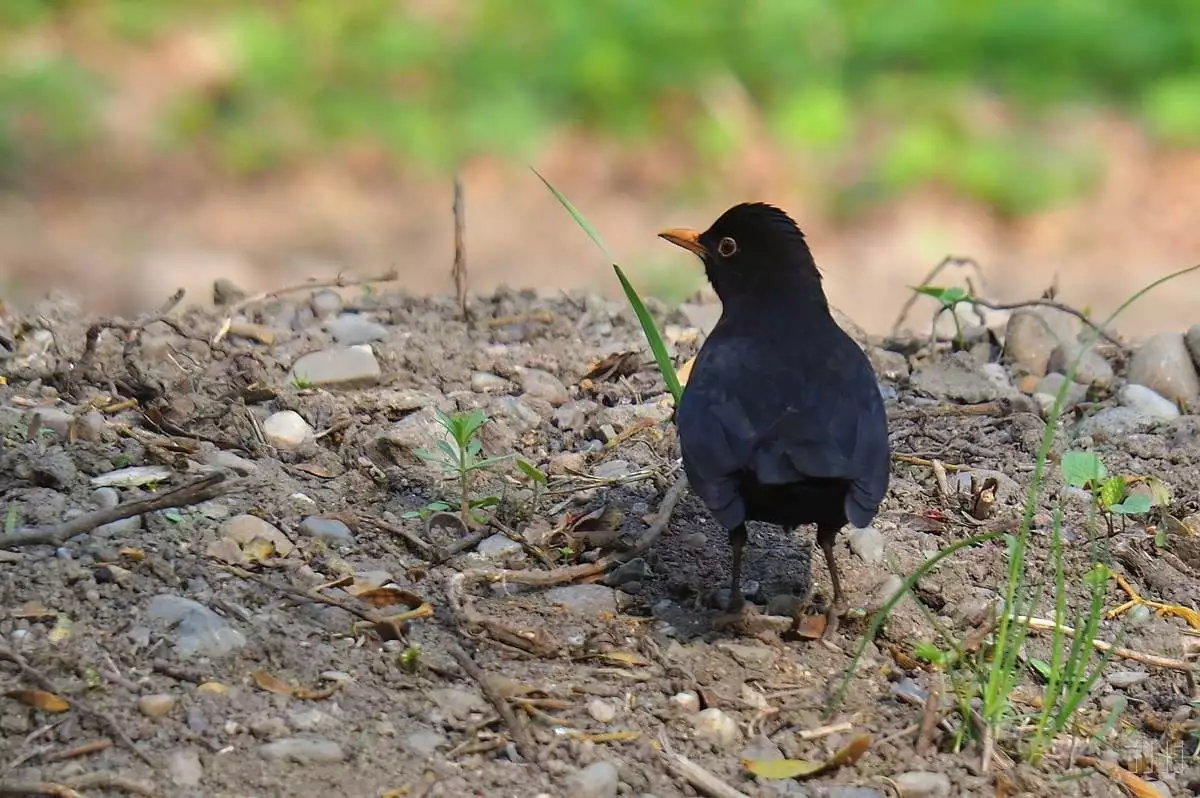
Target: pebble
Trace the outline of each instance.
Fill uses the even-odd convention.
[[[1165,332],[1152,336],[1133,354],[1128,367],[1128,381],[1151,389],[1170,400],[1195,404],[1200,401],[1200,378],[1183,336],[1178,333]]]
[[[288,450],[294,449],[311,440],[316,431],[296,412],[289,409],[271,414],[263,423],[263,432],[268,442],[279,449]]]
[[[763,734],[758,734],[738,755],[739,759],[755,761],[767,761],[783,759],[784,755],[779,747]]]
[[[1112,383],[1114,376],[1112,367],[1105,358],[1092,348],[1088,348],[1080,360],[1073,377],[1074,382],[1085,385],[1095,385],[1106,387]],[[1047,363],[1047,371],[1051,373],[1066,374],[1075,360],[1079,356],[1084,345],[1076,340],[1061,342],[1051,353]]]
[[[613,459],[602,463],[596,466],[592,471],[593,476],[600,479],[615,479],[635,471],[635,467],[627,461],[619,459]]]
[[[554,456],[550,461],[547,468],[547,473],[553,475],[560,475],[570,473],[578,473],[583,471],[586,466],[586,455],[576,452],[565,452]]]
[[[476,554],[481,557],[494,560],[502,560],[510,558],[517,554],[523,553],[523,548],[521,544],[500,533],[496,533],[480,542],[476,548]]]
[[[1112,687],[1119,689],[1125,689],[1144,682],[1149,676],[1148,672],[1138,671],[1118,671],[1108,675],[1107,680]]]
[[[74,419],[72,414],[59,408],[49,407],[40,407],[29,414],[30,424],[35,416],[39,418],[40,428],[53,431],[58,438],[64,441],[68,439],[69,431]]]
[[[387,328],[382,325],[356,313],[343,313],[324,325],[336,342],[348,346],[364,344],[383,339],[387,334]]]
[[[615,612],[617,608],[615,591],[611,588],[600,584],[582,584],[556,587],[547,591],[545,597],[552,604],[562,606],[572,612],[582,615],[594,615],[604,612]]]
[[[297,731],[312,731],[329,721],[329,716],[318,708],[312,707],[305,709],[292,710],[288,714],[287,721],[290,727]]]
[[[312,537],[338,543],[351,543],[354,539],[351,529],[341,520],[324,518],[317,516],[308,516],[298,526],[299,531]]]
[[[546,400],[555,406],[561,405],[567,402],[570,398],[567,388],[559,378],[548,372],[540,369],[520,367],[516,370],[522,392],[529,396]]]
[[[625,430],[636,425],[645,423],[658,424],[668,421],[671,417],[673,409],[665,403],[656,401],[636,404],[623,404],[603,408],[598,412],[597,423],[601,425],[610,425],[617,430]]]
[[[1078,322],[1065,314],[1049,308],[1019,308],[1009,317],[1004,334],[1004,362],[1012,365],[1019,371],[1041,377],[1047,373],[1050,357],[1056,347],[1063,343],[1077,340]]]
[[[245,636],[230,626],[226,620],[204,605],[192,600],[169,594],[161,594],[153,597],[148,604],[147,613],[150,619],[166,622],[177,629],[176,651],[180,656],[187,657],[195,654],[212,657],[224,656],[244,646],[246,642]]]
[[[339,744],[331,740],[300,738],[286,738],[261,745],[258,752],[265,758],[275,760],[288,760],[303,764],[312,763],[334,763],[344,761],[345,753]]]
[[[492,404],[492,416],[498,420],[505,420],[518,432],[526,432],[539,428],[542,422],[541,416],[524,402],[521,398],[512,396],[503,396],[496,399]]]
[[[170,480],[175,474],[171,469],[164,466],[133,466],[104,473],[92,478],[89,483],[94,487],[110,487],[133,488]]]
[[[626,562],[611,571],[604,580],[605,584],[612,587],[619,587],[633,581],[641,581],[650,576],[652,572],[646,560],[640,556]]]
[[[993,373],[986,371],[974,357],[964,352],[957,352],[930,364],[913,375],[911,379],[912,388],[920,392],[939,399],[948,399],[972,404],[995,400],[1015,391],[1011,386],[998,384]]]
[[[884,552],[885,540],[883,534],[873,526],[862,528],[852,528],[848,535],[848,542],[851,549],[863,562],[869,565],[875,565],[882,562]]]
[[[1180,411],[1176,404],[1152,389],[1139,384],[1130,383],[1123,387],[1117,396],[1123,405],[1135,409],[1145,416],[1156,419],[1169,420],[1180,417]]]
[[[444,735],[431,731],[419,731],[406,736],[402,742],[403,746],[410,752],[426,758],[434,756],[438,749],[446,745],[448,741]]]
[[[1199,371],[1200,369],[1200,323],[1190,327],[1185,334],[1185,342],[1194,363]]]
[[[947,774],[927,771],[911,771],[896,776],[893,780],[893,785],[902,798],[945,798],[951,795],[951,781]]]
[[[596,411],[599,405],[591,400],[570,401],[556,409],[553,417],[555,425],[562,431],[582,432],[588,426],[590,414]]]
[[[670,697],[669,702],[673,708],[683,713],[692,714],[699,711],[700,702],[698,694],[693,691],[682,691]]]
[[[1056,398],[1064,383],[1068,382],[1066,377],[1060,373],[1049,373],[1038,380],[1034,391],[1035,399],[1037,394],[1043,394],[1051,397],[1051,405]],[[1074,381],[1068,385],[1067,393],[1063,407],[1065,409],[1081,402],[1087,397],[1087,387]]]
[[[619,784],[619,773],[616,766],[608,762],[596,762],[571,775],[567,781],[567,793],[575,798],[613,798],[617,795]]]
[[[193,787],[199,784],[203,774],[203,767],[198,753],[192,750],[177,750],[172,752],[168,759],[168,769],[172,783],[178,787]]]
[[[276,527],[263,519],[250,514],[239,514],[223,522],[217,530],[222,537],[228,538],[241,545],[245,545],[256,539],[266,540],[274,545],[276,553],[282,557],[288,556],[295,548],[294,544]]]
[[[867,351],[868,357],[878,377],[894,382],[902,381],[909,377],[910,371],[908,359],[903,353],[893,351],[877,346],[870,346]]]
[[[139,711],[144,715],[151,718],[156,718],[164,716],[172,710],[177,703],[177,698],[168,694],[156,694],[140,697],[137,702]]]
[[[693,728],[698,736],[716,743],[723,747],[727,747],[736,742],[740,734],[736,720],[726,713],[718,708],[710,707],[699,712],[692,718]]]
[[[452,718],[465,719],[473,713],[486,711],[488,707],[476,693],[456,688],[436,688],[426,692],[426,697],[433,701],[440,711]]]
[[[615,719],[617,712],[616,708],[610,703],[600,698],[594,698],[588,704],[587,709],[592,718],[598,722],[606,724],[609,723]]]
[[[1146,432],[1154,426],[1156,420],[1136,408],[1123,406],[1104,408],[1092,416],[1084,418],[1077,427],[1077,433],[1080,437],[1090,436],[1095,443],[1116,442],[1133,434]]]
[[[319,317],[323,317],[335,315],[341,311],[343,307],[343,299],[339,293],[330,289],[324,289],[314,292],[310,300],[310,305],[315,315]]]
[[[512,384],[504,378],[489,372],[475,372],[471,375],[470,382],[471,391],[478,393],[506,393],[511,390]]]
[[[233,472],[240,475],[248,475],[258,470],[258,464],[227,450],[218,450],[205,457],[205,462]]]
[[[350,388],[374,386],[382,377],[379,364],[371,348],[365,345],[340,348],[331,348],[307,354],[296,360],[287,376],[288,383],[305,382],[312,386]]]

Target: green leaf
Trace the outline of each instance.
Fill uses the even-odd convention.
[[[607,260],[615,266],[615,260],[610,253],[599,235],[565,196],[543,176],[535,169],[530,168],[545,185],[584,231],[604,254]]]
[[[1118,475],[1109,478],[1103,482],[1100,489],[1098,499],[1101,507],[1108,510],[1119,503],[1126,496],[1127,488],[1126,479],[1122,476]]]
[[[502,455],[481,460],[475,463],[473,467],[476,469],[490,467],[513,459],[516,455],[512,453]]]
[[[1150,511],[1152,504],[1150,497],[1143,494],[1135,494],[1126,498],[1122,503],[1113,505],[1108,508],[1110,512],[1123,515],[1141,515]]]
[[[547,475],[535,466],[523,459],[517,459],[516,463],[519,469],[528,477],[536,483],[544,484],[547,480]]]
[[[431,461],[437,461],[441,459],[439,455],[426,449],[421,448],[413,449],[413,454],[422,460]]]
[[[1091,483],[1098,483],[1105,478],[1107,472],[1102,462],[1095,453],[1082,451],[1068,451],[1062,456],[1061,469],[1063,478],[1070,486],[1080,488],[1086,487]]]
[[[944,308],[951,308],[958,303],[970,300],[968,292],[963,287],[943,287],[924,285],[913,287],[914,292],[935,298]]]
[[[1053,670],[1050,664],[1042,659],[1030,658],[1028,662],[1032,669],[1036,671],[1044,680],[1049,681],[1053,674]]]
[[[469,502],[469,507],[480,509],[499,505],[500,501],[499,497],[493,496],[487,496]]]
[[[934,664],[939,664],[944,661],[945,657],[944,653],[936,646],[927,642],[918,642],[914,647],[914,654],[918,658]]]

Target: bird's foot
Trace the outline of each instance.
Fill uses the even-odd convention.
[[[746,602],[743,595],[739,594],[735,597],[731,597],[724,611],[715,617],[712,624],[713,630],[724,630],[738,627],[744,625],[747,620],[756,613],[755,608]]]
[[[833,637],[837,633],[840,623],[840,618],[846,609],[835,604],[829,607],[825,615],[825,627],[819,638],[821,644],[832,651],[842,654],[842,650],[837,644],[833,642]]]

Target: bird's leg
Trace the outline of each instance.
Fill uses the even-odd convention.
[[[727,608],[728,614],[738,614],[742,611],[744,604],[744,598],[741,587],[741,575],[744,549],[747,539],[747,531],[743,522],[729,532],[729,538],[732,550],[731,578],[730,593]]]
[[[822,641],[828,643],[836,632],[839,624],[840,615],[846,610],[844,598],[841,587],[840,578],[834,555],[836,537],[840,529],[833,526],[818,526],[817,535],[817,541],[824,554],[829,572],[833,590],[833,597],[831,605],[828,610],[826,627],[821,636]]]

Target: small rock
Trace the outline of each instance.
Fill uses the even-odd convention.
[[[505,420],[519,433],[537,429],[542,424],[542,417],[525,402],[522,397],[502,396],[493,401],[491,406],[493,417],[497,420]]]
[[[588,704],[588,712],[595,721],[606,724],[615,719],[617,713],[615,708],[608,702],[599,698],[591,700]]]
[[[566,403],[570,398],[567,388],[559,378],[548,372],[540,369],[519,367],[517,373],[523,394],[545,400],[556,406]]]
[[[326,328],[330,333],[336,342],[348,346],[366,344],[383,339],[387,334],[387,328],[382,325],[356,313],[343,313],[326,324]]]
[[[738,759],[756,761],[770,761],[783,759],[784,755],[779,747],[763,734],[759,734],[738,755]]]
[[[672,696],[669,700],[670,705],[679,712],[690,715],[699,711],[700,702],[698,694],[693,691],[683,691]]]
[[[1038,380],[1033,394],[1044,394],[1051,397],[1051,404],[1055,400],[1063,384],[1067,382],[1067,378],[1062,373],[1049,373]],[[1085,400],[1087,395],[1087,387],[1078,383],[1070,382],[1068,388],[1063,408],[1067,409]]]
[[[166,594],[161,594],[152,598],[147,608],[147,615],[152,619],[166,622],[172,626],[177,626],[178,637],[175,650],[184,658],[198,653],[203,656],[217,657],[226,655],[244,646],[246,641],[242,634],[230,626],[226,620],[204,605],[183,597]]]
[[[875,565],[881,562],[883,557],[885,542],[883,534],[873,526],[861,528],[852,528],[848,536],[848,542],[851,549],[863,562],[869,565]]]
[[[177,703],[177,698],[168,694],[156,694],[154,695],[144,696],[138,699],[138,709],[144,715],[151,718],[158,718],[163,716],[170,712]]]
[[[1009,317],[1004,336],[1004,362],[1011,364],[1019,371],[1040,377],[1046,374],[1051,354],[1061,343],[1075,341],[1078,335],[1078,323],[1072,317],[1050,308],[1035,307],[1018,309]]]
[[[248,475],[258,470],[258,464],[227,450],[218,450],[205,457],[205,462],[223,469],[229,470],[240,475]]]
[[[472,391],[478,393],[491,393],[500,394],[507,393],[512,389],[512,384],[507,380],[497,375],[487,372],[475,372],[471,375],[470,386]]]
[[[422,757],[428,758],[434,756],[439,748],[445,746],[448,742],[447,737],[432,731],[417,731],[404,738],[402,745],[410,752]]]
[[[523,553],[523,548],[521,544],[500,533],[496,533],[480,542],[476,548],[476,553],[482,557],[494,560],[502,560],[510,558],[517,554]]]
[[[1138,671],[1119,671],[1108,675],[1107,680],[1112,687],[1119,689],[1126,689],[1141,683],[1145,681],[1149,676],[1148,672]]]
[[[476,693],[456,688],[437,688],[426,691],[425,695],[447,716],[462,720],[474,713],[486,711],[488,707]]]
[[[329,716],[316,707],[294,710],[289,712],[287,721],[290,727],[297,731],[313,731],[328,721]]]
[[[893,785],[902,798],[945,798],[951,795],[951,782],[947,774],[927,771],[911,771],[897,776],[893,779]]]
[[[554,423],[560,430],[574,432],[583,431],[588,425],[590,414],[596,411],[599,405],[591,400],[580,400],[569,402],[556,409],[554,415]]]
[[[619,784],[619,772],[616,766],[608,762],[596,762],[575,773],[568,779],[567,794],[577,798],[613,798],[617,795]]]
[[[764,645],[749,645],[734,643],[719,643],[718,648],[731,656],[741,665],[746,668],[767,669],[777,660],[778,654],[776,650]]]
[[[1074,382],[1085,385],[1095,385],[1106,387],[1112,383],[1114,375],[1111,365],[1093,348],[1088,348],[1080,360],[1073,378]],[[1047,363],[1047,372],[1065,375],[1083,348],[1083,344],[1075,339],[1059,343],[1051,353]]]
[[[1129,383],[1120,390],[1118,397],[1122,404],[1134,409],[1146,416],[1154,419],[1171,420],[1180,416],[1180,411],[1176,404],[1152,389],[1139,384]]]
[[[1087,436],[1091,437],[1094,443],[1113,442],[1119,441],[1133,434],[1147,432],[1155,426],[1156,420],[1135,407],[1106,407],[1092,416],[1084,418],[1077,427],[1077,432],[1080,437]]]
[[[619,459],[615,459],[606,461],[596,466],[592,472],[593,476],[600,479],[615,479],[630,473],[634,470],[634,466],[627,461]]]
[[[970,403],[980,403],[994,400],[1015,392],[1011,385],[997,385],[994,375],[984,369],[980,363],[968,353],[956,352],[924,367],[912,375],[911,384],[915,390],[939,399],[947,399]]]
[[[547,473],[553,475],[559,475],[571,473],[580,473],[586,468],[586,455],[578,452],[565,452],[554,456],[548,464]]]
[[[1196,324],[1189,328],[1185,335],[1185,342],[1196,368],[1200,371],[1200,324]]]
[[[1200,401],[1200,378],[1182,334],[1168,332],[1156,334],[1146,341],[1132,356],[1128,369],[1128,381],[1151,389],[1170,400],[1188,403],[1194,406]]]
[[[343,301],[341,295],[337,292],[330,289],[323,289],[314,293],[310,299],[310,305],[315,315],[322,318],[335,315],[340,312],[343,306]]]
[[[277,554],[281,557],[286,557],[294,550],[295,546],[278,528],[266,521],[256,516],[248,514],[240,514],[225,521],[219,526],[218,531],[222,536],[230,539],[243,546],[257,539],[268,541],[273,545]]]
[[[212,289],[214,304],[218,306],[224,306],[234,304],[244,299],[248,296],[247,292],[238,286],[231,280],[227,278],[219,278],[214,281]]]
[[[883,580],[878,586],[873,593],[872,601],[869,606],[869,610],[873,611],[882,607],[890,600],[903,585],[904,581],[899,575],[892,574]]]
[[[172,783],[178,787],[193,787],[199,784],[203,774],[203,767],[197,752],[190,750],[178,750],[172,752],[168,759],[168,769]]]
[[[660,424],[668,421],[671,417],[673,409],[665,403],[661,403],[656,401],[636,404],[622,404],[600,409],[597,416],[597,423],[601,426],[612,426],[617,430],[624,431],[640,424]]]
[[[299,531],[312,537],[338,543],[349,543],[353,541],[353,534],[345,523],[336,519],[323,518],[318,516],[308,516],[298,526]]]
[[[345,761],[345,753],[339,744],[331,740],[299,738],[287,738],[260,745],[259,752],[264,758],[275,760],[288,760],[302,764],[319,763],[333,763]]]
[[[727,747],[736,742],[740,734],[736,720],[722,710],[711,707],[696,713],[693,719],[693,726],[698,736],[716,743],[723,747]]]
[[[878,377],[893,382],[904,380],[908,378],[910,371],[908,359],[904,354],[876,346],[872,346],[867,349],[868,357]]]
[[[286,410],[271,414],[263,423],[263,432],[268,442],[277,448],[287,450],[295,449],[311,439],[315,432],[311,426],[297,412],[290,410]]]
[[[615,591],[611,588],[600,584],[582,584],[556,587],[547,591],[545,596],[550,603],[564,607],[570,611],[582,615],[596,615],[602,612],[615,612],[617,608]]]
[[[168,481],[175,475],[170,468],[162,466],[133,466],[104,473],[92,478],[89,483],[94,487],[100,487],[104,486],[125,488],[140,487],[154,483]]]
[[[634,581],[642,581],[651,574],[651,570],[646,560],[640,556],[627,561],[611,571],[604,580],[605,584],[612,587],[620,587]]]
[[[348,388],[367,387],[377,384],[381,377],[381,368],[370,346],[361,345],[342,348],[333,348],[310,353],[299,358],[293,365],[287,376],[289,383],[306,383],[311,386]]]

